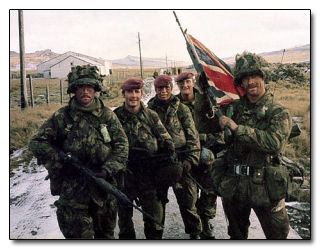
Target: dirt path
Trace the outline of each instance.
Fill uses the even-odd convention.
[[[56,208],[53,204],[57,197],[51,196],[49,189],[49,181],[44,180],[48,172],[41,166],[36,165],[35,158],[27,165],[23,164],[14,171],[14,175],[10,179],[10,239],[64,239],[59,229],[56,217]],[[184,231],[184,227],[175,197],[171,188],[169,190],[169,202],[166,209],[166,221],[164,233],[164,239],[188,239],[189,237]],[[222,209],[220,197],[218,200],[217,215],[213,222],[215,229],[215,233],[216,239],[228,239],[227,230],[227,223]],[[253,211],[251,217],[251,226],[249,232],[249,239],[263,239],[265,238],[256,216]],[[138,239],[144,239],[142,216],[136,209],[134,212],[134,219],[135,227]],[[288,239],[297,239],[301,237],[291,228]],[[118,237],[118,226],[115,231],[115,236]]]

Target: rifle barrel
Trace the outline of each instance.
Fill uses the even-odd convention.
[[[69,163],[77,170],[81,172],[86,176],[90,178],[104,191],[111,194],[117,198],[119,200],[131,205],[131,206],[135,208],[146,216],[152,220],[157,224],[163,228],[164,228],[164,225],[156,220],[155,218],[141,209],[129,200],[129,198],[122,192],[104,179],[96,177],[94,172],[78,162],[77,158],[69,154],[67,154],[60,150],[59,152],[59,156],[64,160],[69,160]]]

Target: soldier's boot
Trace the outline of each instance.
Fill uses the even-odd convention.
[[[190,234],[190,238],[191,240],[195,240],[199,239],[200,241],[201,238],[199,234]]]
[[[145,228],[144,230],[145,236],[147,240],[161,240],[163,236],[163,230],[157,230],[153,228],[147,228],[147,229]]]
[[[204,239],[210,240],[211,239],[215,239],[215,237],[213,233],[213,225],[211,224],[209,220],[202,220],[202,222],[203,230],[201,234],[201,238]]]

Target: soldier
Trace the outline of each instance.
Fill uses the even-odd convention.
[[[101,90],[102,79],[95,66],[76,66],[68,75],[68,93],[76,94],[70,100],[68,105],[57,110],[39,129],[37,134],[32,137],[29,147],[37,159],[39,164],[43,164],[49,172],[51,191],[52,195],[60,195],[59,199],[55,203],[57,210],[57,217],[60,229],[65,238],[70,239],[81,238],[114,239],[114,230],[116,226],[117,207],[115,197],[110,194],[105,194],[66,163],[62,162],[58,155],[59,150],[74,155],[85,166],[96,173],[96,177],[101,177],[116,186],[115,178],[125,171],[125,165],[128,155],[128,141],[124,131],[117,117],[109,108],[105,107],[102,101],[95,97],[95,93]]]
[[[125,185],[124,193],[132,200],[134,200],[140,204],[143,210],[151,215],[160,222],[163,220],[163,209],[161,201],[158,195],[157,187],[156,183],[159,176],[156,172],[158,165],[151,163],[147,160],[143,161],[138,158],[142,157],[151,156],[159,152],[173,154],[174,152],[174,145],[172,139],[160,120],[156,112],[146,108],[141,101],[143,94],[142,90],[143,82],[139,79],[133,78],[129,78],[121,85],[122,95],[125,100],[123,105],[114,110],[120,121],[128,137],[129,143],[129,159],[127,167],[128,170]],[[133,221],[132,222],[133,212],[132,207],[119,204],[119,226],[120,230],[119,239],[136,239]],[[158,225],[147,217],[143,217],[144,223],[144,232],[147,239],[162,239],[163,232],[163,228]]]
[[[214,239],[213,228],[213,224],[209,221],[214,218],[216,214],[216,204],[217,196],[214,189],[210,175],[210,171],[214,158],[213,152],[202,146],[202,151],[199,165],[194,172],[196,180],[204,187],[208,194],[201,192],[196,204],[198,213],[201,217],[203,229],[201,236],[204,239]],[[205,144],[216,144],[216,140],[220,139],[216,132],[220,132],[220,128],[216,130],[213,130],[214,135],[210,133],[213,127],[211,126],[210,132],[203,121],[197,122],[197,117],[196,113],[201,113],[198,102],[202,104],[204,100],[204,96],[200,94],[196,88],[194,88],[195,84],[194,74],[190,72],[186,71],[180,74],[175,80],[177,83],[180,92],[177,96],[183,104],[187,106],[191,112],[197,129],[200,134],[202,145],[206,142],[207,138],[211,139]],[[216,127],[219,127],[218,122],[217,123]],[[212,149],[212,145],[209,148]]]
[[[232,239],[247,239],[250,223],[249,219],[251,208],[255,211],[267,239],[286,239],[289,231],[289,221],[285,206],[285,202],[288,174],[286,167],[281,165],[278,160],[278,156],[283,150],[287,143],[291,129],[291,117],[288,109],[274,99],[273,95],[265,89],[268,63],[260,56],[245,51],[242,55],[237,55],[234,70],[234,86],[244,88],[245,94],[240,99],[232,102],[234,113],[231,119],[223,115],[219,120],[221,128],[228,126],[233,134],[233,142],[228,148],[222,160],[217,160],[213,165],[212,177],[219,193],[223,198],[224,211],[229,221],[228,233]]]
[[[176,149],[176,151],[185,150],[200,149],[200,143],[197,130],[195,128],[194,122],[191,113],[188,108],[180,102],[179,98],[178,98],[172,94],[172,90],[173,86],[171,77],[165,74],[157,76],[154,82],[156,96],[148,102],[148,107],[157,112],[162,122],[168,131],[172,138]],[[197,167],[199,160],[200,152],[190,152],[179,157],[179,161],[181,161],[184,167],[184,173],[179,181],[172,186],[177,199],[185,227],[185,232],[190,235],[190,239],[200,239],[200,234],[202,231],[202,224],[195,205],[197,200],[197,185],[193,182],[191,178],[186,175],[187,171],[189,173]]]

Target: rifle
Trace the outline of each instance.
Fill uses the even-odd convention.
[[[142,160],[154,160],[163,158],[167,158],[171,156],[171,154],[155,154],[157,155],[153,155],[146,157],[134,158],[129,160],[129,162],[132,162]],[[190,173],[186,173],[187,176],[201,189],[204,193],[208,194],[208,192],[202,187],[200,183],[199,183],[192,177]],[[201,149],[193,149],[189,150],[185,150],[177,151],[176,154],[184,154],[194,152],[201,151]],[[144,149],[136,148],[132,148],[134,149],[141,150],[139,151],[144,151]]]
[[[209,102],[210,108],[210,109],[212,113],[211,115],[207,114],[206,115],[208,119],[212,119],[216,113],[217,117],[219,118],[224,115],[223,114],[218,106],[215,93],[216,91],[215,87],[214,87],[209,84],[207,76],[200,61],[196,52],[194,46],[192,46],[187,36],[186,35],[186,29],[184,32],[174,10],[173,13],[179,26],[182,33],[186,41],[188,51],[194,66],[198,74],[199,72],[199,79],[198,79],[200,87],[201,87],[206,95]],[[232,134],[230,128],[226,125],[224,129],[225,133],[225,140],[226,144],[230,144],[232,140]]]
[[[136,205],[130,201],[128,197],[125,194],[115,187],[108,182],[101,178],[96,177],[94,172],[89,169],[80,163],[76,157],[68,153],[67,154],[62,151],[59,151],[59,156],[63,161],[64,162],[69,164],[72,166],[79,172],[89,179],[93,180],[104,192],[109,193],[116,197],[120,202],[131,205],[133,207],[152,220],[157,224],[163,228],[164,228],[164,225],[156,220],[156,219],[144,211]]]
[[[156,155],[152,155],[144,157],[139,157],[133,158],[128,160],[128,162],[131,162],[143,160],[154,160],[162,158],[170,157],[173,154],[154,154]],[[178,155],[181,154],[185,154],[195,152],[201,151],[201,149],[193,149],[189,150],[183,150],[174,152]],[[147,149],[135,148],[131,148],[134,150],[140,151],[148,153],[148,151]]]

